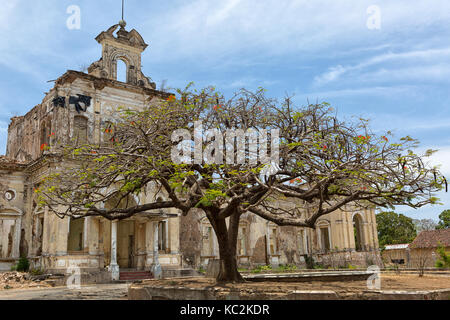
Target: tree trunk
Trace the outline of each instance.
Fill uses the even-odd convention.
[[[235,213],[230,218],[230,227],[227,228],[225,219],[215,219],[211,213],[207,215],[215,231],[218,240],[220,260],[220,269],[219,274],[216,278],[217,282],[244,282],[243,278],[240,274],[237,269],[236,249],[237,243],[237,234],[239,223],[239,214]]]

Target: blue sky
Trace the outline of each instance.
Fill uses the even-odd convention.
[[[230,0],[158,1],[126,0],[127,29],[136,28],[150,46],[143,55],[143,71],[159,85],[165,79],[168,87],[182,87],[192,80],[198,86],[214,85],[228,94],[242,87],[250,88],[265,87],[271,96],[282,97],[286,94],[294,95],[297,104],[305,104],[309,101],[326,101],[332,104],[342,117],[359,116],[371,119],[374,131],[392,130],[397,137],[408,134],[420,140],[422,149],[434,148],[440,150],[432,160],[433,164],[442,164],[442,171],[450,177],[450,27],[450,2],[443,0],[378,0],[307,0],[290,1],[276,0]],[[53,85],[47,81],[56,79],[68,69],[78,70],[99,58],[102,51],[94,38],[120,19],[121,0],[42,0],[34,2],[27,0],[7,0],[0,9],[0,58],[0,154],[5,153],[8,122],[12,116],[24,114],[41,101],[44,95]],[[441,193],[444,206],[430,206],[415,210],[399,207],[397,211],[415,218],[436,218],[441,211],[450,208],[450,194]],[[66,11],[71,4],[81,8],[81,29],[69,30],[65,24],[70,15]],[[367,24],[374,16],[374,12],[367,9],[375,4],[380,10],[380,29],[369,28]]]

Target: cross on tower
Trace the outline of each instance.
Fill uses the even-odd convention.
[[[122,0],[122,19],[120,20],[119,24],[123,30],[124,27],[125,29],[126,23],[124,19],[124,0]]]
[[[124,0],[122,0],[122,20],[124,20]]]

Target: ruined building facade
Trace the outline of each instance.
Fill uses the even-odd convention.
[[[210,259],[218,258],[218,248],[213,229],[200,210],[182,218],[177,210],[167,209],[157,213],[146,212],[122,221],[109,221],[100,217],[88,217],[76,220],[68,218],[61,219],[38,205],[35,190],[47,174],[65,168],[65,164],[44,160],[52,157],[53,147],[73,141],[95,143],[105,140],[108,124],[115,121],[115,110],[120,107],[143,109],[146,104],[167,98],[168,94],[155,89],[155,84],[141,72],[141,54],[148,46],[136,30],[127,32],[124,24],[114,26],[99,35],[96,39],[102,46],[102,58],[90,66],[87,73],[68,71],[56,80],[54,87],[48,92],[40,104],[31,109],[26,115],[12,118],[9,126],[6,156],[0,156],[0,270],[9,270],[22,255],[31,261],[33,268],[39,268],[49,272],[66,273],[69,268],[76,266],[87,272],[102,274],[117,280],[122,269],[158,270],[159,265],[164,270],[175,270],[188,267],[195,268],[206,265]],[[241,265],[246,266],[265,264],[292,264],[305,265],[305,255],[311,255],[318,263],[348,263],[364,265],[379,261],[375,216],[373,210],[359,211],[336,211],[320,219],[315,230],[292,227],[279,227],[253,215],[243,215],[239,232],[238,258]],[[150,188],[132,200],[136,203],[154,201],[157,196]],[[119,60],[126,64],[126,81],[117,81]],[[105,203],[106,207],[113,204]]]

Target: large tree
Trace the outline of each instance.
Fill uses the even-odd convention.
[[[436,229],[446,229],[450,228],[450,210],[444,210],[439,216],[439,221],[437,226]]]
[[[387,245],[396,244],[404,244],[412,242],[415,238],[417,234],[416,227],[412,219],[402,214],[398,214],[394,212],[390,211],[391,212],[382,212],[377,214],[376,216],[379,244],[383,247]]]
[[[73,169],[55,173],[47,177],[38,191],[44,204],[61,216],[102,216],[108,219],[124,219],[143,211],[162,208],[178,208],[185,216],[194,208],[202,208],[213,227],[218,240],[221,265],[218,281],[243,281],[237,270],[236,249],[240,216],[246,212],[254,214],[282,226],[286,225],[313,228],[319,218],[346,206],[356,207],[406,205],[416,208],[438,201],[433,194],[442,188],[443,179],[435,168],[427,167],[422,158],[433,154],[431,150],[421,157],[412,151],[418,142],[408,136],[394,142],[390,133],[379,135],[371,132],[367,121],[363,119],[352,122],[340,121],[327,103],[296,107],[289,96],[280,102],[267,98],[263,89],[252,92],[243,89],[227,100],[212,88],[197,91],[188,87],[165,101],[150,104],[143,110],[122,110],[114,128],[106,128],[110,142],[97,145],[88,145],[64,148],[50,158],[74,163]],[[167,196],[165,201],[123,205],[131,194],[143,193],[150,184]],[[249,136],[250,144],[243,144],[233,136],[244,132]],[[180,153],[188,161],[193,154],[195,161],[180,162]],[[116,205],[104,207],[105,201],[116,201]],[[252,138],[257,133],[268,138],[259,140]],[[264,157],[265,151],[274,157]],[[308,214],[304,214],[304,207],[308,207]],[[195,152],[189,153],[195,144]]]

